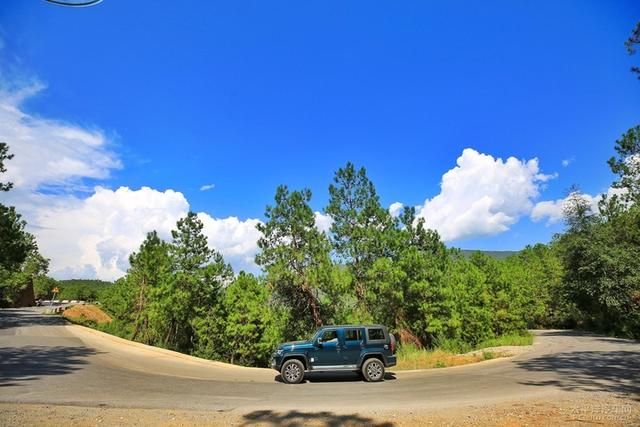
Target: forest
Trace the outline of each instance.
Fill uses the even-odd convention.
[[[264,366],[277,342],[305,338],[320,325],[343,323],[381,323],[387,325],[403,344],[462,352],[493,338],[541,327],[576,327],[640,339],[640,126],[628,130],[615,144],[616,155],[607,162],[618,179],[611,185],[619,191],[601,198],[597,208],[576,188],[571,189],[565,203],[566,230],[549,243],[530,246],[502,260],[478,252],[465,256],[460,250],[446,247],[436,231],[428,229],[410,206],[395,218],[380,203],[379,197],[364,168],[348,163],[335,173],[324,212],[334,219],[328,234],[317,229],[309,189],[292,190],[283,185],[277,188],[273,203],[265,208],[266,221],[258,226],[261,235],[256,263],[263,269],[259,276],[240,271],[237,276],[219,253],[209,247],[199,216],[192,212],[178,221],[167,242],[152,230],[131,258],[127,275],[114,283],[76,281],[58,282],[46,276],[47,262],[38,252],[34,237],[24,230],[25,223],[13,208],[1,206],[3,236],[13,236],[9,245],[2,245],[0,277],[2,297],[6,300],[28,282],[33,284],[37,294],[46,295],[54,285],[71,298],[95,299],[115,320],[103,327],[106,331],[133,340],[207,358],[252,366]],[[8,159],[6,144],[1,151]]]
[[[336,171],[329,190],[329,201],[323,210],[333,221],[328,233],[317,228],[309,189],[291,189],[284,185],[277,187],[272,204],[266,206],[255,260],[262,273],[234,272],[221,254],[209,246],[197,215],[192,211],[178,221],[166,242],[152,229],[135,253],[131,254],[127,274],[113,284],[60,283],[47,276],[48,262],[39,252],[35,238],[25,230],[26,224],[14,207],[0,205],[0,302],[8,304],[27,286],[32,285],[38,296],[48,296],[55,285],[71,296],[92,289],[84,298],[97,301],[115,320],[101,328],[125,338],[197,356],[251,366],[266,366],[270,353],[279,342],[305,338],[320,325],[344,323],[379,323],[387,325],[403,345],[463,352],[487,340],[533,328],[581,328],[624,337],[640,338],[640,125],[627,130],[614,144],[613,156],[607,162],[615,177],[612,191],[599,197],[597,206],[575,186],[568,191],[564,204],[565,231],[556,235],[550,243],[531,246],[501,260],[479,252],[467,256],[458,249],[447,247],[435,230],[428,229],[411,206],[395,217],[381,205],[378,193],[365,168],[348,163]],[[12,156],[8,144],[0,142],[0,174]],[[640,24],[627,44],[631,54],[640,42]],[[12,183],[0,182],[0,191],[11,191]]]

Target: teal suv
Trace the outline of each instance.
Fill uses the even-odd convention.
[[[301,383],[306,372],[351,371],[358,372],[366,381],[375,382],[384,380],[385,368],[396,366],[396,342],[394,336],[388,332],[386,327],[379,325],[342,325],[338,326],[326,326],[319,329],[310,340],[280,344],[272,355],[271,367],[280,372],[284,382],[291,384]]]

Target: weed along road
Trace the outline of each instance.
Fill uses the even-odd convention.
[[[227,412],[234,414],[248,414],[263,411],[290,411],[370,414],[375,413],[439,410],[516,401],[549,401],[580,396],[610,396],[637,403],[640,399],[640,344],[636,342],[568,331],[538,331],[531,350],[512,358],[497,359],[472,365],[424,371],[390,371],[383,383],[365,383],[354,374],[334,375],[312,375],[304,384],[287,385],[279,381],[277,372],[269,369],[239,367],[195,358],[130,342],[66,322],[61,317],[40,314],[37,309],[0,309],[0,401],[5,409],[12,405],[39,404],[88,407],[164,409]]]

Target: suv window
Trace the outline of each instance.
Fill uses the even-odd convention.
[[[385,339],[384,332],[381,328],[372,328],[368,329],[368,339],[371,340],[383,340]]]
[[[362,339],[361,334],[361,330],[359,329],[346,329],[345,332],[345,341],[361,341]]]
[[[324,331],[320,338],[322,342],[329,342],[336,341],[337,343],[338,339],[337,330],[326,330],[328,331]]]

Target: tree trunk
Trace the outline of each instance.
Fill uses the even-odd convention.
[[[315,323],[317,327],[323,326],[323,323],[320,315],[319,310],[315,296],[312,291],[308,286],[304,286],[308,295],[309,303],[312,312],[312,316]]]

